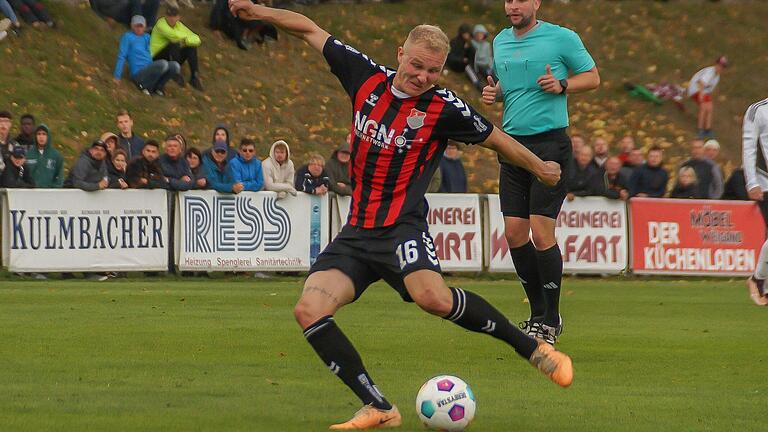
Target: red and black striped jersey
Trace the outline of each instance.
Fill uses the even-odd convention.
[[[446,88],[435,87],[417,97],[399,98],[392,92],[392,82],[396,71],[377,64],[364,54],[330,36],[322,53],[351,99],[353,115],[350,172],[351,186],[353,191],[348,223],[356,227],[371,228],[386,227],[405,220],[423,221],[427,208],[424,194],[445,150],[448,140],[474,144],[485,141],[495,127],[471,107]]]

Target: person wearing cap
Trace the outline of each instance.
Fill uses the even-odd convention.
[[[720,149],[720,145],[718,141],[711,138],[704,143],[704,158],[710,162],[711,162],[712,172],[712,182],[709,189],[708,195],[710,199],[720,199],[724,192],[724,178],[722,170],[717,160]]]
[[[235,180],[227,157],[228,146],[226,141],[222,140],[216,140],[210,151],[203,155],[203,164],[206,171],[208,183],[210,187],[222,193],[241,193],[244,189],[244,185]]]
[[[328,174],[330,181],[330,190],[337,194],[344,196],[352,195],[351,182],[349,175],[349,170],[351,155],[349,142],[352,136],[348,134],[346,141],[335,150],[326,164],[325,169]]]
[[[283,140],[278,140],[273,143],[270,149],[269,156],[261,162],[264,179],[264,190],[277,192],[279,199],[283,199],[289,194],[295,196],[297,192],[294,186],[295,167],[293,162],[290,158],[290,149],[288,143]]]
[[[66,187],[80,189],[86,191],[96,191],[106,189],[109,183],[107,166],[105,160],[108,154],[108,149],[106,144],[102,140],[97,140],[92,143],[89,149],[83,150],[80,156],[71,169],[68,177],[65,183]]]
[[[20,146],[15,146],[11,151],[5,168],[0,177],[0,186],[6,188],[35,188],[34,181],[29,170],[25,168],[26,156],[26,150]]]
[[[169,185],[169,189],[179,191],[187,191],[195,188],[194,178],[190,167],[186,159],[183,155],[185,144],[185,140],[181,134],[170,134],[165,141],[165,153],[159,157],[159,162],[164,175],[167,180]]]
[[[169,80],[179,75],[181,67],[177,61],[159,60],[153,61],[150,50],[150,35],[146,33],[146,19],[140,15],[134,15],[131,20],[131,31],[127,32],[121,37],[114,75],[114,80],[118,85],[121,81],[124,67],[127,61],[131,79],[144,94],[151,95],[164,96],[164,87]]]
[[[264,180],[261,162],[256,156],[255,142],[251,139],[247,138],[242,138],[240,145],[239,155],[229,162],[233,177],[236,182],[243,184],[245,191],[257,192],[262,190],[264,185]]]
[[[152,32],[150,46],[150,50],[153,60],[177,61],[182,67],[188,60],[190,71],[190,85],[200,91],[204,91],[199,76],[199,72],[197,48],[201,45],[201,38],[182,23],[178,7],[168,6],[166,10],[166,15],[158,20]],[[182,86],[186,83],[180,73],[175,79],[178,84]]]
[[[27,167],[31,172],[37,188],[62,188],[65,179],[64,172],[64,162],[62,154],[54,148],[49,128],[45,124],[41,124],[34,130],[35,144],[34,148],[30,149],[27,154]]]
[[[154,140],[148,140],[142,149],[141,156],[131,161],[128,166],[126,172],[126,178],[128,183],[131,188],[142,189],[168,189],[168,182],[158,161],[160,154],[160,146],[158,142]]]
[[[728,60],[724,55],[717,59],[713,65],[704,68],[695,73],[691,79],[687,90],[688,96],[696,102],[698,106],[698,114],[697,118],[698,136],[701,138],[710,138],[713,136],[712,129],[712,125],[714,106],[712,95],[720,80],[720,77],[728,65]]]

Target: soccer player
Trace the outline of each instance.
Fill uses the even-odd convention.
[[[337,40],[308,18],[295,12],[256,5],[247,0],[230,1],[231,12],[242,19],[267,21],[304,40],[323,55],[353,102],[353,115],[350,178],[353,192],[349,220],[340,233],[322,253],[312,267],[294,312],[307,340],[327,366],[360,398],[364,406],[347,422],[331,426],[331,430],[395,427],[402,423],[399,412],[378,389],[352,344],[342,332],[333,317],[340,308],[355,301],[372,282],[382,279],[394,288],[404,300],[416,302],[423,310],[453,322],[468,330],[488,334],[505,342],[557,384],[566,387],[572,382],[573,372],[570,358],[552,347],[521,332],[504,316],[477,294],[445,285],[425,217],[426,206],[424,195],[449,139],[478,144],[501,153],[510,161],[525,167],[546,184],[556,184],[561,172],[556,162],[544,162],[489,122],[450,91],[435,86],[444,65],[449,47],[448,37],[437,27],[425,25],[414,28],[397,54],[399,66],[396,71],[377,64],[367,56]]]
[[[568,178],[567,170],[571,164],[572,148],[566,129],[568,125],[567,94],[583,92],[597,88],[601,79],[594,61],[575,32],[547,22],[537,20],[536,15],[542,0],[504,0],[505,12],[511,23],[511,28],[505,29],[494,39],[494,60],[498,83],[488,76],[488,85],[483,90],[483,103],[494,104],[498,94],[504,100],[503,129],[540,158],[558,162],[564,171],[562,179],[557,185],[551,186],[537,182],[527,170],[501,157],[499,189],[501,210],[504,217],[506,238],[515,268],[528,298],[531,311],[530,318],[520,325],[526,333],[554,344],[562,331],[562,321],[559,308],[563,264],[561,253],[555,238],[555,222],[567,192],[564,180]]]
[[[751,105],[746,112],[743,123],[743,159],[744,173],[748,195],[750,199],[758,202],[764,217],[764,221],[768,226],[768,169],[766,165],[768,158],[768,98]],[[751,299],[758,305],[763,306],[768,305],[768,292],[765,286],[765,281],[768,277],[768,239],[762,246],[754,275],[748,279],[747,283]]]

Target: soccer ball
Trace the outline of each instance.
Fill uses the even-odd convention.
[[[416,408],[419,418],[426,427],[435,430],[442,430],[450,432],[463,431],[473,419],[476,411],[476,404],[474,394],[465,381],[453,376],[443,375],[432,378],[423,385],[419,391],[416,400]]]

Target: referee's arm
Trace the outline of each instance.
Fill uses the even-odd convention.
[[[565,93],[577,93],[584,92],[596,89],[600,84],[600,77],[597,66],[590,70],[582,73],[577,74],[567,78],[568,85]]]
[[[527,170],[537,177],[540,181],[549,186],[554,186],[560,181],[561,169],[557,162],[549,161],[543,161],[537,156],[513,138],[495,126],[492,132],[485,141],[479,144],[483,147],[490,149],[500,154],[507,160],[513,164]]]
[[[311,46],[322,53],[324,46],[330,35],[330,34],[304,15],[288,10],[271,8],[266,6],[255,4],[248,0],[229,0],[229,6],[230,10],[233,15],[245,20],[259,20],[268,22],[295,36],[304,40]]]

